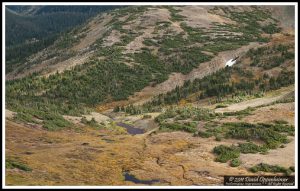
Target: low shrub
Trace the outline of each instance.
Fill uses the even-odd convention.
[[[270,165],[265,163],[261,163],[259,164],[254,166],[249,169],[250,171],[255,173],[259,171],[267,172],[278,173],[284,173],[285,175],[289,175],[293,172],[292,171],[290,168],[286,168],[281,166],[275,165]]]
[[[221,104],[218,104],[218,106],[217,104],[215,108],[217,109],[218,108],[225,108],[229,106],[227,105]]]
[[[232,167],[236,167],[240,166],[241,163],[239,159],[235,158],[236,159],[232,159],[230,165]]]
[[[223,139],[219,136],[216,136],[215,139],[217,141],[221,141]]]
[[[194,125],[190,123],[181,124],[179,123],[163,123],[161,124],[160,125],[160,129],[169,129],[179,131],[185,131],[190,133],[194,133],[196,132],[196,128],[195,125]]]
[[[198,136],[204,138],[208,138],[214,135],[210,132],[204,131],[199,131],[197,132],[193,135]]]
[[[153,118],[151,117],[153,116],[149,115],[145,114],[147,115],[143,115],[142,119],[148,119]]]
[[[255,153],[260,152],[262,151],[261,147],[251,142],[247,142],[249,143],[243,143],[239,144],[239,148],[242,154],[243,153]]]
[[[226,162],[229,160],[237,158],[240,156],[240,152],[238,147],[234,146],[233,145],[229,147],[224,145],[218,145],[220,146],[216,146],[213,150],[214,153],[218,155],[217,156],[216,161],[219,162],[225,163]]]
[[[5,167],[9,169],[17,168],[18,169],[25,171],[32,171],[32,169],[26,165],[20,162],[10,159],[6,159],[5,163]]]

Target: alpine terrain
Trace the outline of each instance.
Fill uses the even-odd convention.
[[[295,6],[227,6],[205,5],[167,6],[19,6],[5,7],[6,20],[5,126],[5,185],[40,186],[86,185],[91,186],[115,185],[178,186],[200,186],[223,185],[224,175],[295,175]]]

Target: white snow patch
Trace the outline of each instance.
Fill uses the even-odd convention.
[[[230,59],[230,60],[226,62],[225,66],[229,66],[230,67],[236,63],[236,60],[232,59]]]

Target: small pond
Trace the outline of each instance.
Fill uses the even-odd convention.
[[[126,129],[129,134],[134,135],[139,134],[143,134],[144,132],[144,130],[139,128],[137,128],[131,125],[125,123],[119,122],[118,121],[117,125],[122,127]]]
[[[137,184],[142,184],[151,185],[155,183],[160,182],[161,181],[157,179],[147,180],[141,180],[137,178],[133,175],[132,175],[128,172],[127,171],[123,173],[124,177],[125,177],[125,181],[129,181],[134,183]]]

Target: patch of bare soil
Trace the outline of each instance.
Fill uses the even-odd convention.
[[[256,122],[254,123],[260,122],[264,122],[266,123],[271,122],[277,120],[283,120],[289,122],[289,124],[295,125],[295,102],[291,102],[293,103],[281,103],[265,107],[259,108],[256,110],[254,115],[250,115],[243,118],[243,121],[248,122]]]
[[[257,153],[258,154],[241,154],[240,159],[242,163],[242,166],[248,168],[260,163],[266,163],[272,165],[279,165],[288,168],[291,166],[295,166],[295,152],[296,154],[295,146],[295,142],[294,138],[291,138],[291,142],[287,144],[286,144],[284,148],[280,148],[273,150],[271,150],[265,155]]]
[[[111,22],[112,16],[109,14],[104,13],[100,18],[97,17],[88,24],[89,28],[91,29],[81,41],[75,46],[72,49],[76,51],[80,51],[88,47],[92,44],[98,39],[102,37],[102,35],[106,32],[107,28],[105,26],[110,20]]]
[[[120,42],[121,33],[117,30],[112,30],[112,31],[109,36],[108,35],[105,39],[104,37],[103,44],[105,46],[111,46],[118,42]]]
[[[56,72],[61,73],[66,70],[72,69],[73,68],[77,65],[79,65],[83,64],[87,61],[89,60],[89,59],[93,54],[92,50],[91,52],[86,53],[82,55],[77,55],[66,60],[62,62],[60,62],[55,65],[46,66],[48,71],[44,76],[47,77],[51,75],[51,74],[55,74]]]
[[[74,116],[63,115],[63,118],[69,121],[74,124],[79,125],[81,125],[81,121],[82,117],[78,117]]]
[[[5,118],[10,119],[12,119],[16,114],[16,112],[11,111],[7,109],[5,109]]]
[[[194,27],[202,27],[209,28],[213,22],[216,22],[222,24],[236,24],[235,22],[225,17],[223,17],[219,15],[209,13],[208,11],[211,6],[183,6],[185,7],[180,7],[177,9],[183,10],[177,14],[179,14],[187,17],[188,19],[185,21],[189,26]]]
[[[123,26],[124,29],[128,29],[132,28],[141,27],[146,28],[155,26],[157,22],[165,21],[169,21],[170,15],[169,11],[166,9],[158,8],[154,7],[156,8],[148,8],[150,9],[146,11],[135,20],[131,22],[128,22],[128,25]]]
[[[85,116],[87,120],[91,120],[93,118],[99,123],[107,123],[111,121],[111,118],[108,117],[104,115],[97,112],[91,112],[91,114],[89,115],[83,115],[84,118]]]

